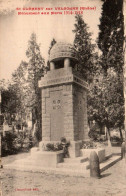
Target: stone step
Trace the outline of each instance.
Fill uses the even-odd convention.
[[[58,162],[57,167],[42,167],[41,165],[41,161],[38,160],[37,162],[29,157],[28,157],[24,159],[17,160],[13,162],[3,166],[4,168],[9,169],[13,169],[22,171],[37,172],[51,173],[55,174],[59,174],[73,176],[89,177],[90,176],[90,172],[89,167],[90,169],[89,163],[88,161],[81,163],[68,163],[62,162],[64,163],[59,163]],[[119,156],[112,156],[112,157],[108,159],[102,163],[100,163],[100,169],[101,173],[107,169],[112,166],[122,158]]]
[[[120,160],[121,160],[121,156],[115,156],[115,155],[111,157],[105,161],[100,164],[100,171],[102,172],[106,170],[107,169],[112,166]]]
[[[105,157],[105,161],[106,160],[112,157],[113,155],[111,152],[109,155],[108,153]]]
[[[39,173],[37,172],[41,173],[39,172],[43,173],[44,172],[46,176],[46,173],[52,174],[57,175],[55,174],[64,175],[71,176],[86,177],[90,177],[90,173],[89,170],[86,170],[82,168],[83,169],[78,168],[78,169],[60,168],[56,167],[58,168],[46,168],[38,166],[28,165],[30,166],[26,165],[21,165],[17,164],[19,165],[15,164],[16,165],[12,164],[8,164],[10,165],[5,165],[4,168],[9,169],[11,169],[28,172],[34,172]]]
[[[64,163],[59,163],[57,164],[57,168],[64,168],[68,169],[69,168],[71,170],[75,170],[73,169],[77,170],[75,169],[79,170],[88,169],[89,167],[89,162],[79,163],[66,163],[62,162]]]
[[[110,157],[108,156],[106,160],[104,162],[100,163],[100,171],[102,172],[106,170],[107,169],[112,166],[120,160],[121,160],[121,156],[116,156],[115,155],[111,156]],[[90,169],[90,163],[89,166],[88,164],[86,168],[89,169]]]
[[[29,168],[29,169],[33,167],[37,167],[41,169],[41,168],[46,168],[42,166],[41,163],[41,159],[39,162],[39,160],[37,161],[28,157],[29,158],[25,159],[17,160],[10,164],[6,165],[7,168],[9,166],[15,169],[16,168]],[[89,162],[87,161],[88,162],[80,163],[76,163],[78,162],[73,163],[69,163],[68,161],[68,163],[62,162],[63,163],[58,163],[56,167],[53,168],[58,168],[60,169],[65,168],[63,169],[78,170],[87,170],[85,169],[89,168]],[[47,166],[46,169],[49,169],[50,167],[47,168]]]
[[[77,157],[75,158],[64,158],[64,162],[67,163],[82,163],[88,161],[88,157]]]

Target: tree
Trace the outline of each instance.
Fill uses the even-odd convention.
[[[38,129],[37,132],[38,141],[39,140],[41,139],[41,132],[40,134],[41,126],[41,91],[39,87],[38,86],[38,82],[44,73],[45,68],[44,63],[45,65],[45,62],[41,55],[40,51],[40,47],[37,43],[36,36],[33,32],[31,36],[31,37],[28,43],[28,48],[26,52],[26,56],[27,56],[29,60],[28,65],[28,72],[27,81],[29,85],[27,86],[30,88],[27,88],[28,101],[28,105],[29,109],[33,112],[34,109],[34,112],[35,110],[34,115],[35,113],[33,121],[35,122],[36,121]]]
[[[26,113],[27,102],[28,102],[26,98],[27,96],[27,92],[26,94],[28,86],[27,82],[28,68],[28,63],[24,61],[21,61],[20,65],[19,66],[12,74],[12,83],[10,87],[11,88],[14,93],[15,91],[16,99],[16,107],[15,105],[16,113],[20,114],[25,113]]]
[[[24,61],[23,60],[17,69],[13,74],[12,76],[13,84],[13,90],[14,88],[17,95],[18,99],[17,109],[18,107],[18,113],[25,114],[23,115],[28,116],[29,113],[32,113],[32,118],[33,128],[35,123],[36,123],[37,130],[36,133],[39,141],[41,138],[41,91],[39,87],[38,86],[38,82],[43,75],[44,73],[45,68],[44,63],[45,63],[44,60],[41,55],[40,51],[40,47],[37,43],[36,39],[36,35],[33,33],[31,36],[30,40],[28,42],[28,48],[26,52],[26,56],[29,58],[28,63]]]
[[[81,15],[76,15],[75,17],[76,23],[74,25],[75,29],[73,31],[75,34],[74,45],[79,62],[77,66],[78,72],[81,73],[84,78],[89,81],[96,69],[97,52],[96,54],[95,49],[95,44],[92,44],[91,41],[91,33],[88,32],[88,28],[89,29],[87,25],[84,21]]]
[[[3,107],[3,93],[7,91],[8,89],[8,85],[5,80],[6,79],[2,79],[1,81],[0,79],[0,116],[1,114],[1,110],[2,110],[6,109]],[[2,106],[1,104],[2,102]]]
[[[1,113],[5,114],[3,115],[7,114],[5,115],[9,114],[10,115],[15,113],[16,111],[16,102],[17,96],[13,88],[11,88],[11,83],[9,81],[1,80],[0,83],[1,100]]]
[[[124,66],[123,57],[123,51],[124,31],[124,21],[122,9],[123,5],[123,0],[103,0],[102,12],[100,20],[99,31],[100,29],[98,40],[98,46],[102,52],[101,59],[101,66],[104,70],[106,72],[110,67],[114,68],[116,72],[121,73],[123,70],[123,64]]]
[[[120,134],[121,132],[121,127],[123,127],[124,117],[124,107],[123,86],[123,76],[124,56],[123,52],[124,30],[124,21],[122,9],[123,5],[123,0],[103,0],[102,11],[99,28],[98,46],[102,52],[102,54],[100,57],[100,63],[103,75],[103,79],[102,81],[106,86],[107,94],[108,96],[108,91],[110,95],[106,98],[107,99],[100,98],[102,99],[102,103],[105,107],[106,117],[109,121],[106,125],[115,127],[119,127],[120,129]],[[111,78],[109,71],[111,67],[113,71],[111,74]],[[108,101],[110,101],[110,97],[111,95],[111,104],[112,105],[108,104]],[[104,93],[106,92],[106,91],[103,92],[104,88],[100,91]],[[103,120],[105,120],[103,115]],[[109,126],[108,128],[107,126],[108,130],[109,132]],[[106,102],[108,105],[107,107]],[[119,101],[116,100],[118,99]]]
[[[0,80],[0,89],[1,93],[3,90],[7,90],[8,89],[9,81],[6,81],[5,79],[1,79],[3,80]]]
[[[113,69],[109,69],[107,73],[107,76],[104,75],[104,72],[100,74],[99,75],[99,71],[96,75],[92,84],[90,84],[90,92],[88,98],[88,112],[89,120],[95,120],[101,128],[104,126],[106,126],[109,134],[110,136],[110,128],[117,128],[117,126],[120,130],[123,128],[124,118],[124,106],[123,87],[123,78],[119,78],[117,74]]]

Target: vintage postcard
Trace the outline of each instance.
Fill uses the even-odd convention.
[[[120,0],[0,0],[0,147],[0,178],[1,182],[0,191],[0,196],[53,196],[57,195],[66,196],[126,196],[126,165],[125,156],[126,151],[125,130],[125,92],[125,80],[126,76],[125,71],[125,17],[126,1]]]

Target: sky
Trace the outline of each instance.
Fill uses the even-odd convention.
[[[44,9],[50,8],[61,7],[96,7],[96,10],[87,10],[83,11],[83,15],[84,21],[89,25],[89,31],[93,33],[92,37],[95,42],[98,35],[98,31],[99,19],[101,15],[101,10],[102,4],[101,0],[0,0],[0,79],[10,79],[12,73],[20,64],[22,60],[28,61],[25,53],[28,47],[28,41],[32,33],[36,33],[37,37],[37,43],[41,44],[40,48],[42,56],[47,62],[48,56],[48,50],[52,39],[55,38],[57,42],[60,41],[65,41],[73,44],[74,37],[74,33],[71,32],[74,28],[75,19],[75,15],[63,15],[65,14],[59,15],[51,15],[51,13],[48,15],[18,15],[16,8],[31,7],[35,7],[44,8],[43,12],[48,12]]]

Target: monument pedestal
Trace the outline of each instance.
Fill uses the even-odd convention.
[[[34,147],[31,151],[31,155],[30,159],[31,159],[33,163],[34,160],[34,166],[37,162],[37,164],[42,166],[43,167],[49,167],[53,168],[54,166],[54,169],[57,165],[59,163],[63,162],[63,153],[62,149],[61,151],[54,152],[48,151],[41,151],[35,148]]]
[[[70,146],[68,148],[70,158],[80,157],[79,156],[81,155],[80,150],[82,142],[83,141],[70,141]],[[57,141],[41,141],[39,144],[39,150],[42,151],[46,151],[47,150],[46,145],[49,143],[55,144],[58,143]],[[58,142],[60,143],[60,141]]]
[[[78,156],[80,156],[80,150],[82,141],[70,141],[69,154],[70,158],[80,157]]]

